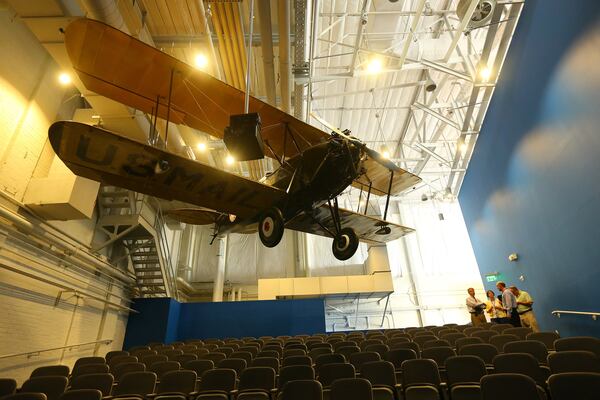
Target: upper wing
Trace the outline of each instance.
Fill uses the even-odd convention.
[[[87,89],[150,114],[155,113],[158,100],[158,116],[166,120],[170,81],[172,77],[171,106],[169,120],[195,128],[216,137],[222,138],[231,115],[244,113],[244,92],[239,90],[160,51],[102,22],[83,18],[73,21],[67,28],[65,34],[65,44],[72,64]],[[298,154],[293,142],[285,139],[284,131],[288,125],[301,150],[327,139],[328,134],[254,97],[250,97],[249,112],[258,112],[261,118],[263,139],[280,155],[290,156]]]
[[[382,244],[399,238],[414,231],[413,229],[376,218],[344,209],[339,209],[340,218],[342,227],[348,227],[353,228],[361,241],[371,244]],[[332,237],[329,233],[316,223],[307,214],[303,213],[286,223],[286,228],[327,237]],[[315,210],[317,213],[316,218],[333,233],[335,230],[329,209],[327,205],[323,205],[319,209]],[[382,226],[388,226],[391,230],[390,234],[382,235],[376,233]]]
[[[352,186],[365,190],[368,190],[371,186],[371,193],[378,195],[395,195],[413,186],[422,180],[421,178],[399,167],[373,150],[368,149],[367,158],[363,163],[366,172],[353,182]],[[392,181],[390,187],[390,178]]]
[[[281,200],[285,195],[284,191],[220,170],[205,164],[175,155],[99,128],[71,121],[60,121],[52,124],[49,130],[49,139],[54,150],[64,163],[76,174],[90,179],[168,200],[176,200],[244,218],[252,217]]]

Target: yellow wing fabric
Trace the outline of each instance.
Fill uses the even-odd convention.
[[[358,236],[360,241],[372,244],[382,244],[399,238],[414,231],[413,229],[379,219],[374,217],[356,213],[352,211],[344,209],[339,209],[341,224],[342,227],[346,227],[353,228]],[[286,223],[286,228],[327,237],[333,237],[311,218],[307,214],[303,213]],[[333,221],[327,205],[322,205],[316,212],[316,218],[326,227],[332,232],[335,232]],[[388,226],[391,230],[390,234],[382,235],[377,234],[376,231],[380,229],[382,225]]]
[[[278,202],[286,195],[284,191],[220,170],[205,164],[175,155],[99,128],[71,121],[58,121],[49,128],[49,138],[53,149],[70,170],[79,176],[168,200],[176,200],[217,211],[226,214],[233,214],[240,218],[250,218]]]
[[[65,34],[65,45],[74,68],[87,89],[147,113],[155,113],[158,98],[158,116],[166,119],[169,89],[172,74],[171,108],[168,120],[195,128],[216,137],[222,138],[230,116],[244,112],[244,92],[239,90],[156,49],[110,26],[98,21],[83,18],[73,21],[67,28]],[[292,140],[285,140],[286,123],[300,147],[304,149],[326,139],[328,134],[254,97],[250,97],[249,112],[259,112],[262,122],[262,137],[279,155],[283,154],[284,146],[286,156],[293,156],[298,152]]]
[[[367,191],[371,185],[371,193],[377,195],[384,196],[388,194],[394,196],[415,185],[421,181],[421,178],[405,170],[400,168],[371,149],[368,153],[367,159],[363,162],[363,166],[366,172],[351,184],[355,187]],[[390,188],[390,178],[392,178],[392,183]],[[393,177],[390,173],[393,172]]]

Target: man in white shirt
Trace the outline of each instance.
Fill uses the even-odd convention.
[[[514,294],[507,288],[505,282],[499,281],[496,285],[497,289],[502,292],[502,300],[503,306],[506,311],[509,322],[511,324],[515,327],[520,327],[521,325],[520,318],[517,309],[517,300]]]
[[[469,288],[468,291],[469,296],[466,300],[467,309],[471,315],[471,321],[474,327],[475,326],[481,325],[487,322],[484,312],[485,308],[485,303],[476,298],[474,288]]]

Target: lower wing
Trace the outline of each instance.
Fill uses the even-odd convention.
[[[343,209],[339,209],[339,213],[342,227],[348,227],[354,229],[360,241],[370,244],[382,244],[399,238],[414,231],[412,228],[406,227],[370,216]],[[325,230],[308,215],[303,213],[286,223],[286,228],[327,237],[332,237],[330,233]],[[327,205],[322,205],[316,212],[315,216],[329,231],[334,232],[335,230],[331,214]],[[377,232],[388,231],[385,227],[390,228],[388,234],[381,234]]]
[[[280,201],[286,194],[282,190],[232,174],[205,164],[185,158],[113,133],[97,127],[70,121],[60,121],[53,123],[49,129],[49,139],[55,152],[71,171],[78,175],[107,184],[169,200],[176,200],[217,211],[224,214],[232,214],[239,218],[250,218]]]

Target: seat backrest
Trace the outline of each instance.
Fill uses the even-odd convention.
[[[280,393],[282,393],[278,400],[323,400],[323,389],[320,382],[313,380],[296,380],[287,382]]]
[[[283,358],[286,358],[292,356],[306,356],[306,351],[302,349],[284,349],[283,354]]]
[[[284,351],[287,350],[302,350],[306,352],[308,351],[308,349],[306,345],[302,343],[286,343],[284,346]]]
[[[243,371],[240,377],[238,388],[240,391],[252,389],[257,389],[269,391],[275,388],[275,372],[272,368],[266,367],[250,367]]]
[[[259,353],[258,347],[247,345],[245,346],[241,346],[238,351],[239,352],[247,352],[251,354],[253,358],[254,357]]]
[[[189,354],[184,353],[184,354],[176,356],[173,359],[173,361],[177,361],[178,362],[182,365],[189,361],[196,360],[198,359],[198,356],[195,354]]]
[[[68,382],[67,378],[63,376],[41,376],[37,377],[31,378],[24,382],[21,388],[21,392],[36,392],[43,393],[47,396],[48,400],[57,400],[62,393],[66,390]]]
[[[100,373],[94,374],[81,375],[74,378],[71,382],[71,389],[95,389],[101,391],[103,396],[109,396],[111,392],[114,381],[113,375],[109,373]]]
[[[256,357],[258,358],[260,357],[265,358],[263,357],[279,358],[280,356],[280,354],[278,352],[270,350],[263,350],[258,353]]]
[[[372,400],[373,396],[371,383],[368,380],[360,378],[342,378],[344,379],[339,379],[332,383],[330,397],[331,400]]]
[[[292,366],[286,366],[281,368],[279,372],[279,377],[278,386],[281,390],[288,381],[297,380],[315,380],[315,372],[311,366],[303,365],[294,365]]]
[[[136,372],[130,372],[125,374],[113,390],[113,395],[134,394],[144,396],[154,392],[157,379],[157,375],[153,372],[147,371],[140,371]]]
[[[461,348],[459,351],[459,355],[472,355],[480,357],[486,364],[491,365],[495,356],[499,354],[499,353],[496,347],[488,343],[481,343],[479,344],[471,344],[463,346]]]
[[[446,329],[439,330],[438,333],[438,338],[443,338],[443,336],[454,333],[460,333],[457,329],[451,328],[444,328]]]
[[[250,352],[244,351],[236,351],[238,352],[234,352],[228,357],[233,358],[245,359],[248,365],[251,364],[252,360],[254,357]]]
[[[197,376],[197,372],[190,370],[178,370],[176,371],[170,371],[163,374],[156,390],[157,394],[172,392],[177,392],[185,394],[188,394],[195,391]]]
[[[247,361],[243,359],[237,358],[230,358],[222,360],[217,364],[218,369],[219,368],[226,368],[235,370],[238,375],[240,375],[244,369],[246,369],[248,365]]]
[[[545,345],[548,350],[555,350],[554,342],[560,338],[559,334],[555,332],[533,332],[526,335],[526,340],[536,340],[541,342]]]
[[[198,346],[191,344],[187,344],[183,346],[182,346],[179,348],[184,354],[193,352],[193,351],[197,350]]]
[[[447,358],[444,365],[445,365],[447,381],[450,386],[463,383],[479,383],[481,378],[487,373],[485,365],[482,359],[476,356],[466,355],[456,356]]]
[[[394,346],[401,343],[405,343],[410,342],[410,339],[409,339],[405,337],[393,337],[389,339],[388,339],[386,343],[390,348],[394,348]]]
[[[436,340],[427,341],[423,344],[422,348],[425,349],[433,347],[452,347],[452,346],[448,341],[441,339],[434,339]]]
[[[556,351],[581,350],[590,351],[597,355],[596,356],[600,358],[600,339],[593,337],[570,337],[564,338],[557,339],[554,343]]]
[[[168,357],[166,355],[162,354],[160,355],[151,355],[142,357],[139,362],[140,362],[146,365],[147,369],[153,364],[157,362],[163,362],[168,361]]]
[[[338,363],[345,363],[346,361],[345,357],[341,354],[325,354],[318,356],[315,360],[315,367],[317,370],[322,366],[327,364]]]
[[[402,363],[402,383],[404,387],[417,384],[427,384],[436,386],[440,385],[441,380],[436,362],[430,359],[413,359],[411,360],[407,360]]]
[[[367,339],[361,342],[359,347],[364,351],[366,347],[371,345],[378,344],[383,344],[383,341],[380,339]]]
[[[211,360],[194,360],[186,363],[183,365],[183,369],[195,371],[200,378],[205,371],[210,370],[215,368],[214,362]]]
[[[511,400],[526,400],[539,399],[536,383],[533,379],[525,375],[519,374],[498,373],[484,376],[481,379],[481,398],[487,400],[505,400],[508,392]]]
[[[81,365],[75,367],[72,372],[72,377],[89,374],[102,373],[109,373],[109,366],[106,364],[85,364]]]
[[[228,357],[234,352],[239,350],[234,350],[233,348],[229,347],[222,346],[215,350],[218,352],[223,353]]]
[[[456,356],[456,352],[450,347],[430,347],[432,348],[427,348],[423,350],[421,354],[421,358],[434,360],[439,366],[443,367],[447,358],[454,356]]]
[[[546,364],[548,355],[547,347],[541,342],[533,340],[519,340],[517,341],[512,341],[505,344],[503,349],[504,353],[527,353],[533,356],[539,363]]]
[[[402,349],[408,349],[413,350],[419,357],[421,351],[420,346],[416,343],[412,342],[408,342],[406,343],[398,343],[393,346],[389,346],[391,350]]]
[[[311,350],[319,348],[327,348],[332,349],[332,345],[330,343],[322,342],[316,342],[312,343],[309,343],[307,347]]]
[[[476,327],[470,327],[466,328],[462,331],[464,334],[468,336],[474,332],[476,332],[482,330],[486,330],[483,328],[478,326]],[[490,329],[492,329],[491,327]]]
[[[83,357],[78,359],[77,359],[74,365],[73,369],[75,369],[80,366],[82,365],[97,364],[106,364],[106,361],[104,357]]]
[[[203,354],[198,356],[199,359],[204,359],[211,360],[216,363],[228,357],[224,353],[216,352],[209,352],[211,353]],[[237,357],[235,358],[241,358],[239,357],[235,356]]]
[[[457,351],[459,351],[462,346],[470,344],[484,343],[483,339],[476,337],[464,337],[456,339],[454,346],[455,346]]]
[[[155,350],[145,349],[138,349],[140,350],[130,351],[130,355],[138,357],[138,359],[145,356],[154,355],[158,354]]]
[[[322,348],[314,348],[310,350],[308,355],[314,360],[316,360],[319,356],[332,354],[332,350],[329,348],[320,347]]]
[[[405,360],[415,359],[417,358],[417,354],[414,350],[405,348],[406,349],[394,349],[389,351],[384,357],[385,360],[391,362],[394,366],[396,370],[401,370],[402,364]]]
[[[198,348],[191,353],[194,354],[198,356],[199,359],[202,355],[210,353],[210,350],[203,347],[202,348]]]
[[[359,371],[363,363],[374,361],[381,361],[381,356],[376,352],[362,352],[358,353],[351,354],[348,361],[354,366],[357,371]]]
[[[511,342],[520,340],[518,336],[510,334],[499,334],[489,338],[489,343],[493,345],[497,348],[499,353],[500,353],[504,352],[504,348],[505,344]]]
[[[351,346],[357,346],[357,342],[353,341],[346,340],[344,341],[337,342],[332,345],[333,350],[335,351],[342,347]]]
[[[538,362],[532,355],[525,353],[507,353],[498,355],[493,359],[494,371],[496,373],[516,373],[526,375],[533,379],[537,383],[544,386],[545,377],[541,370]]]
[[[42,393],[26,392],[20,392],[3,397],[2,400],[47,400],[47,396],[46,395]]]
[[[505,333],[503,332],[507,329],[513,328],[514,326],[510,324],[494,324],[489,327],[489,330],[492,330],[498,333],[498,334]]]
[[[278,373],[280,369],[280,363],[278,358],[274,357],[257,357],[252,360],[251,366],[256,367],[269,367],[275,370],[276,373]]]
[[[533,332],[534,331],[530,328],[526,327],[512,327],[514,328],[509,328],[503,331],[504,334],[512,334],[518,336],[521,340],[525,340],[528,334]]]
[[[204,372],[201,378],[198,389],[199,392],[208,391],[221,391],[230,392],[235,388],[237,377],[237,375],[235,371],[231,369],[212,369]]]
[[[307,365],[311,366],[312,364],[312,360],[309,356],[303,355],[299,355],[297,356],[293,356],[285,357],[283,360],[282,366],[301,365]]]
[[[122,355],[124,356],[118,356],[112,357],[108,363],[110,367],[111,370],[117,365],[121,364],[138,362],[138,358],[134,356],[128,356]]]
[[[329,387],[335,379],[347,378],[351,378],[355,377],[355,369],[353,365],[346,363],[340,363],[336,364],[327,364],[320,367],[319,372],[318,379],[324,387]]]
[[[388,361],[373,361],[362,364],[360,372],[362,377],[370,381],[372,385],[381,385],[395,387],[396,383],[396,377],[394,365]]]
[[[432,334],[425,336],[418,336],[413,338],[413,342],[418,344],[420,348],[423,348],[425,342],[434,341],[432,340],[437,340],[438,338]]]
[[[366,352],[375,352],[379,354],[382,358],[390,349],[387,345],[383,344],[371,344],[373,345],[366,346],[364,350]]]
[[[11,378],[0,378],[0,397],[8,395],[15,393],[17,385],[17,381]]]
[[[141,363],[134,362],[130,363],[125,363],[119,364],[114,367],[112,371],[116,381],[120,381],[121,377],[127,373],[133,372],[137,372],[146,371],[146,366]],[[156,363],[152,365],[163,364],[161,363]]]
[[[31,374],[30,378],[42,377],[47,376],[58,376],[69,377],[69,367],[65,365],[52,365],[50,366],[44,366],[36,368]]]
[[[498,332],[491,330],[484,330],[480,331],[472,332],[471,337],[478,337],[482,339],[485,343],[489,343],[489,339],[494,336],[499,334],[498,333]]]
[[[453,333],[441,334],[441,332],[439,338],[447,341],[453,346],[455,346],[455,342],[459,339],[467,336],[463,333],[459,332],[451,332]]]
[[[106,353],[105,358],[107,364],[110,364],[111,359],[117,356],[128,356],[130,352],[126,351],[122,351],[116,350],[114,351],[110,351]]]
[[[573,373],[563,373],[551,375],[548,380],[548,385],[552,400],[568,400],[577,399],[579,400],[596,399],[600,393],[600,373],[571,372]]]
[[[99,390],[91,389],[80,389],[78,390],[69,390],[63,393],[59,398],[61,400],[102,400],[102,394]]]
[[[593,353],[589,351],[582,351],[575,350],[571,351],[562,351],[549,354],[548,358],[547,358],[550,369],[553,374],[572,372],[585,372],[600,373],[600,359]]]
[[[181,365],[179,362],[173,361],[168,361],[164,362],[154,363],[149,370],[153,372],[157,375],[158,379],[161,379],[162,375],[167,372],[181,369]]]

